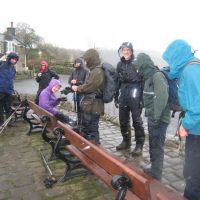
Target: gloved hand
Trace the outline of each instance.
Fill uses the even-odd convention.
[[[114,101],[115,107],[118,108],[119,108],[119,102],[118,98],[115,98]]]
[[[62,95],[63,94],[68,95],[70,93],[74,91],[70,88],[72,87],[66,87],[64,90],[60,91]]]
[[[56,100],[60,101],[67,101],[67,97],[61,97]]]
[[[62,112],[57,112],[59,113],[55,114],[55,117],[59,120],[64,123],[68,123],[69,121],[69,117],[68,116],[63,114]]]

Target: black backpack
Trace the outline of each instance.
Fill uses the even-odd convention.
[[[171,111],[173,111],[172,113],[172,117],[174,116],[175,112],[180,111],[182,111],[179,103],[178,96],[178,80],[176,79],[169,79],[170,66],[167,66],[160,69],[160,70],[165,76],[168,82],[169,90],[169,96],[168,100],[169,106]],[[186,64],[199,64],[200,66],[200,60],[193,60],[191,61],[190,61]]]
[[[116,85],[115,83],[117,75],[116,72],[115,68],[110,64],[105,62],[105,63],[101,64],[103,65],[101,66],[104,72],[105,76],[105,87],[103,89],[102,94],[102,98],[104,103],[108,103],[112,102],[115,94],[116,89]]]

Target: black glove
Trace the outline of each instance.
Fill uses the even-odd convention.
[[[70,88],[72,87],[66,87],[64,90],[60,91],[62,95],[63,94],[68,95],[70,93],[74,91]]]
[[[59,113],[55,114],[55,117],[59,120],[64,123],[68,123],[69,121],[69,117],[68,116],[63,114],[62,112],[57,112]]]
[[[61,97],[56,100],[60,101],[67,101],[67,97]]]

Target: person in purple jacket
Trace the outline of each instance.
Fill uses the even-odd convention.
[[[55,95],[56,91],[57,93],[61,87],[60,81],[56,79],[52,79],[49,84],[41,93],[39,97],[39,106],[44,109],[51,113],[59,120],[64,123],[66,123],[72,126],[76,125],[75,124],[75,121],[69,118],[69,116],[64,114],[61,112],[57,111],[55,107],[59,104],[60,101],[65,101],[67,100],[66,97],[57,98]]]

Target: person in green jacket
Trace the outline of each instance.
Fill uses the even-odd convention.
[[[101,66],[101,61],[98,53],[97,50],[93,49],[89,49],[84,53],[83,57],[84,61],[85,59],[86,65],[90,71],[89,75],[84,84],[83,84],[79,86],[74,85],[72,86],[72,90],[78,93],[83,94],[83,98],[81,102],[81,108],[82,116],[81,114],[82,122],[82,129],[83,133],[85,133],[87,138],[93,141],[97,144],[100,144],[99,130],[99,122],[100,116],[104,114],[104,103],[102,97],[102,92],[105,85],[105,76],[103,70]]]
[[[168,84],[166,79],[163,73],[159,71],[159,67],[155,66],[149,55],[143,53],[139,53],[136,59],[136,64],[138,68],[139,73],[142,77],[144,82],[143,99],[145,110],[145,115],[148,119],[149,144],[149,148],[151,167],[143,170],[144,172],[157,179],[161,180],[162,176],[162,172],[164,156],[164,146],[166,134],[167,127],[170,122],[170,109],[168,103]]]

